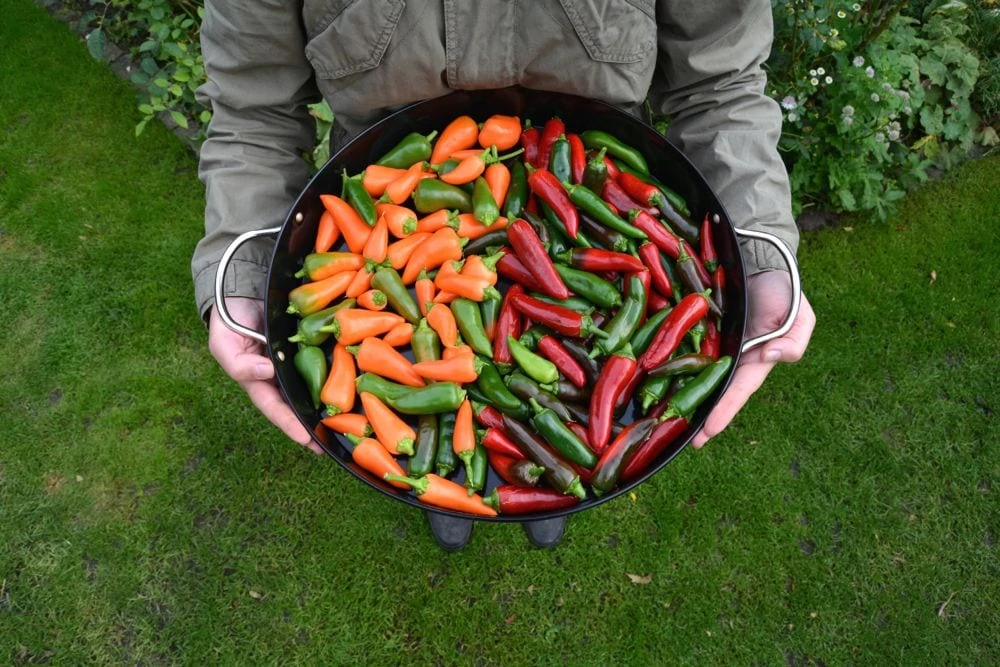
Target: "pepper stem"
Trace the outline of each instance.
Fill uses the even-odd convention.
[[[398,475],[391,473],[385,473],[383,477],[384,480],[390,482],[399,482],[410,486],[419,496],[426,492],[430,481],[425,477],[419,479],[415,479],[405,476]]]
[[[492,492],[487,496],[483,497],[482,502],[486,505],[491,507],[499,513],[500,511],[500,500],[499,493],[495,487]]]

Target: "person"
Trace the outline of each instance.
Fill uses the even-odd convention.
[[[776,148],[781,129],[781,110],[766,94],[764,64],[770,52],[773,31],[771,7],[767,0],[705,1],[683,0],[537,0],[522,3],[488,0],[464,3],[451,0],[305,0],[273,3],[206,0],[201,38],[207,81],[198,89],[199,98],[211,105],[212,117],[200,155],[199,175],[206,188],[205,234],[193,253],[192,270],[198,309],[208,323],[210,353],[268,419],[291,439],[317,453],[323,453],[282,398],[274,382],[274,369],[258,344],[224,327],[214,307],[214,280],[221,255],[236,236],[244,231],[280,225],[311,173],[304,156],[315,144],[315,127],[306,105],[325,97],[335,115],[332,149],[380,118],[406,104],[461,89],[491,89],[515,85],[600,99],[637,113],[645,106],[670,118],[666,136],[700,169],[738,227],[772,232],[795,251],[799,237],[791,212],[788,177]],[[799,361],[808,344],[816,318],[805,297],[790,332],[744,354],[729,387],[692,443],[697,449],[725,428],[778,362]],[[790,276],[779,254],[766,244],[746,240],[741,247],[748,273],[749,335],[772,331],[784,320],[792,299]],[[231,263],[225,283],[228,310],[238,322],[261,330],[264,316],[262,304],[271,249],[265,241],[243,245]],[[472,526],[431,512],[431,528],[442,547],[461,548]],[[563,533],[563,520],[525,525],[530,539],[540,547],[557,544]]]

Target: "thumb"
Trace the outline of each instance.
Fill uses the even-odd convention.
[[[245,353],[234,356],[226,370],[233,379],[239,383],[268,380],[272,379],[275,373],[273,365],[267,357],[251,353]]]

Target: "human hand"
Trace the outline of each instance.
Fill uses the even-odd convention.
[[[262,344],[229,329],[224,323],[213,305],[210,312],[209,331],[209,349],[224,371],[238,383],[248,395],[255,406],[276,426],[294,441],[318,454],[323,454],[323,450],[311,437],[309,433],[283,398],[274,380],[275,372],[271,360],[262,354]],[[254,298],[230,297],[226,299],[226,307],[233,319],[250,328],[261,330],[263,322],[263,302]]]
[[[760,387],[771,370],[779,362],[796,362],[802,357],[809,342],[815,323],[815,314],[803,293],[797,316],[787,334],[752,349],[743,354],[729,386],[692,441],[692,447],[699,448],[725,428],[754,392]],[[752,337],[776,330],[783,322],[793,301],[790,275],[783,271],[769,271],[751,276],[748,282],[748,336]]]

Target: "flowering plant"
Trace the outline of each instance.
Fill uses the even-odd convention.
[[[977,136],[982,140],[994,135],[984,134],[968,99],[978,76],[979,60],[960,39],[967,29],[962,19],[967,7],[956,1],[928,6],[923,22],[899,13],[906,3],[855,3],[833,0],[772,0],[775,20],[775,43],[769,63],[768,93],[780,104],[785,119],[780,148],[789,170],[796,216],[809,206],[836,211],[872,211],[884,219],[909,187],[927,178],[930,167],[945,167],[967,154]]]

